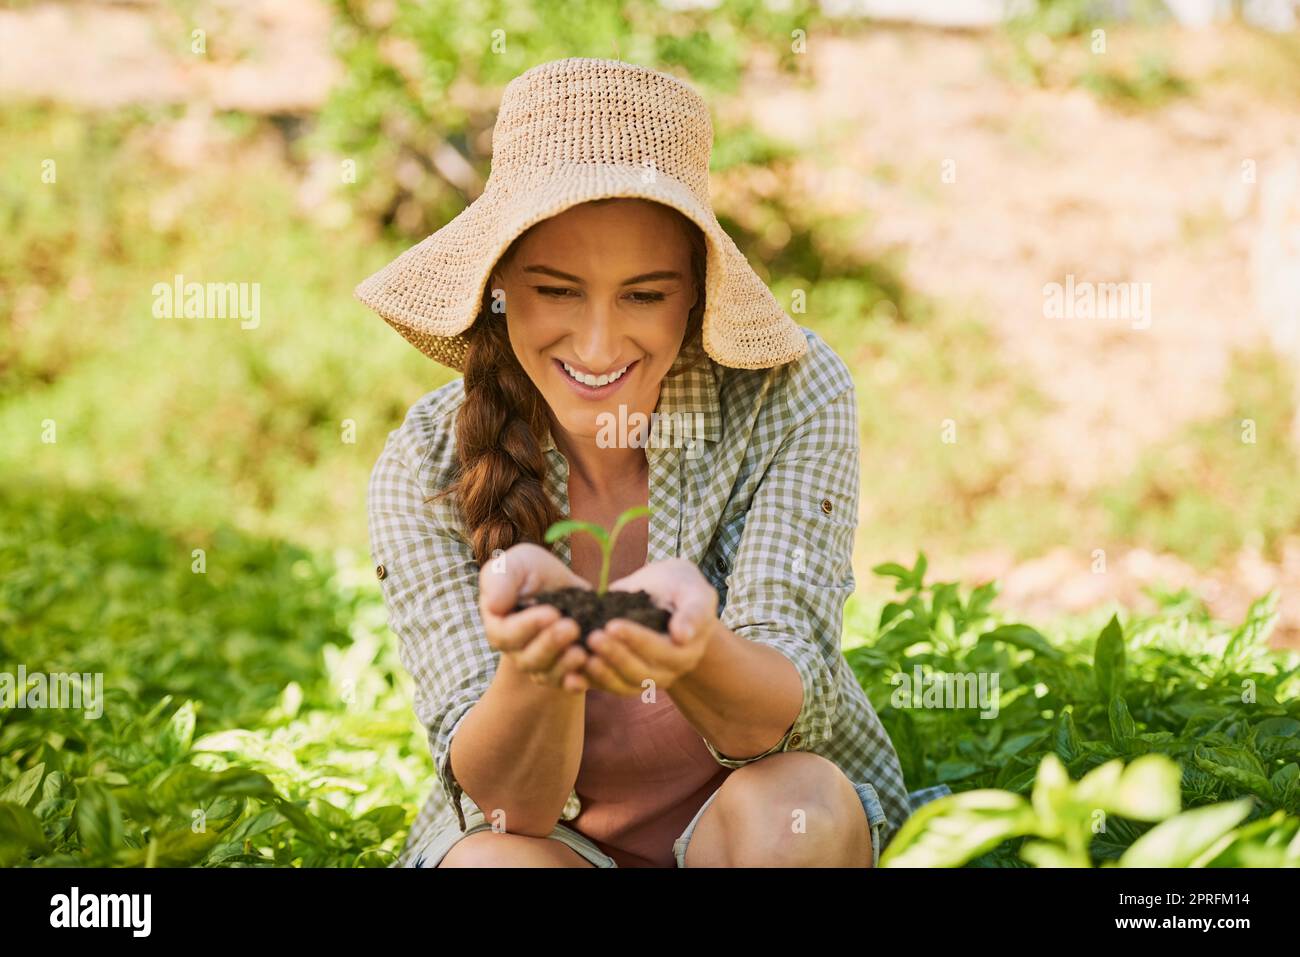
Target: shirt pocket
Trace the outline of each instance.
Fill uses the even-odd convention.
[[[852,558],[858,523],[856,514],[844,500],[813,494],[807,501],[799,503],[791,517],[791,527],[789,531],[788,562],[784,570],[791,581],[814,587],[842,587],[853,582]]]
[[[700,569],[719,594],[719,612],[724,605],[729,584],[736,567],[742,540],[748,530],[760,539],[753,553],[762,567],[751,564],[743,572],[796,586],[841,587],[852,580],[852,554],[858,522],[850,503],[818,493],[781,514],[775,523],[756,518],[748,511],[733,512],[721,522]]]

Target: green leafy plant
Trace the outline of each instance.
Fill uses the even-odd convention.
[[[1147,754],[1126,765],[1120,758],[1104,763],[1074,782],[1055,753],[1042,758],[1030,800],[1007,791],[988,789],[967,791],[929,803],[908,819],[880,860],[885,867],[959,866],[1012,838],[1026,838],[1019,849],[1021,859],[1036,866],[1090,867],[1094,862],[1088,850],[1095,837],[1108,835],[1112,829],[1128,836],[1136,832],[1132,822],[1156,823],[1138,837],[1114,860],[1102,860],[1102,866],[1137,867],[1190,867],[1231,863],[1248,855],[1271,866],[1300,866],[1300,820],[1281,812],[1247,827],[1238,826],[1251,814],[1255,801],[1247,797],[1180,812],[1180,768],[1176,762],[1160,754]]]
[[[385,611],[369,567],[338,564],[297,548],[223,528],[207,544],[214,559],[202,575],[191,569],[192,538],[177,539],[136,515],[117,497],[45,486],[32,490],[9,485],[0,490],[0,672],[83,675],[102,674],[101,714],[90,708],[0,707],[0,866],[77,867],[384,867],[394,862],[425,791],[430,759],[423,731],[411,712],[410,682],[387,631]]]
[[[596,539],[601,550],[602,559],[597,594],[603,594],[607,591],[610,562],[614,546],[618,536],[626,525],[637,518],[652,514],[652,510],[647,506],[634,506],[620,514],[616,520],[612,529],[608,531],[602,526],[596,523],[567,519],[552,524],[547,530],[544,537],[548,544],[578,532],[585,532]]]
[[[947,782],[957,794],[921,807],[889,843],[898,866],[1087,866],[1155,859],[1156,842],[1171,842],[1158,858],[1173,867],[1213,860],[1217,866],[1294,865],[1300,861],[1300,706],[1300,654],[1269,650],[1266,642],[1277,617],[1277,595],[1267,593],[1252,604],[1239,626],[1213,622],[1197,599],[1185,593],[1153,595],[1161,607],[1153,615],[1065,620],[1049,636],[1025,624],[1006,621],[991,607],[998,588],[989,582],[968,590],[954,582],[927,582],[924,554],[911,567],[891,562],[874,570],[895,582],[895,592],[874,616],[855,600],[847,611],[848,659],[891,736],[910,789]],[[976,707],[924,706],[897,691],[892,678],[921,675],[997,675],[999,701],[991,721]],[[1143,782],[1151,804],[1136,802],[1137,783]]]

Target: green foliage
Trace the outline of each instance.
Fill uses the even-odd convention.
[[[399,251],[353,229],[335,233],[300,217],[292,171],[267,156],[262,134],[212,145],[213,161],[201,171],[179,171],[151,149],[151,133],[172,119],[164,110],[81,115],[57,109],[11,108],[0,113],[0,232],[0,474],[86,488],[112,487],[167,527],[207,530],[213,517],[317,548],[365,541],[364,487],[385,438],[416,398],[451,378],[353,300],[352,285]],[[241,330],[237,320],[154,317],[152,288],[180,273],[188,280],[260,283],[261,325]],[[32,182],[45,157],[57,159],[57,183]],[[44,442],[44,422],[57,425],[57,442]]]
[[[1267,866],[1300,867],[1300,819],[1280,811],[1251,825],[1239,826],[1252,812],[1254,802],[1248,797],[1180,812],[1180,770],[1177,763],[1161,754],[1147,754],[1126,765],[1118,758],[1089,771],[1079,782],[1071,781],[1059,757],[1049,752],[1041,760],[1030,800],[1007,791],[988,789],[967,791],[927,804],[907,821],[880,859],[884,867],[958,867],[1012,839],[1021,839],[1020,859],[1038,867],[1090,867],[1094,862],[1090,848],[1102,838],[1111,852],[1134,831],[1128,822],[1156,822],[1114,859],[1101,860],[1103,866],[1158,868],[1231,865],[1242,860],[1268,861]]]
[[[791,50],[793,30],[809,30],[821,21],[817,5],[800,0],[777,7],[752,0],[724,0],[705,9],[669,11],[654,0],[492,0],[468,6],[455,0],[394,4],[368,0],[333,0],[335,51],[345,71],[322,115],[324,139],[367,171],[358,199],[366,215],[394,227],[404,235],[422,237],[453,217],[486,181],[496,103],[507,81],[540,62],[571,56],[615,58],[686,76],[704,93],[734,91],[747,58],[759,47],[784,70],[795,71],[798,59]],[[463,156],[462,162],[447,162],[448,148]]]
[[[1012,46],[1011,71],[1018,79],[1039,86],[1075,86],[1089,91],[1111,106],[1126,109],[1158,108],[1173,98],[1191,93],[1191,85],[1173,72],[1165,56],[1148,50],[1131,56],[1117,54],[1111,42],[1139,33],[1142,27],[1168,18],[1160,0],[1143,0],[1127,5],[1126,22],[1109,22],[1108,6],[1095,0],[1039,0],[1026,6],[1007,21],[1006,30]]]
[[[393,862],[429,776],[429,759],[370,575],[359,579],[294,546],[252,540],[226,528],[206,547],[206,572],[196,574],[191,544],[159,532],[108,497],[27,492],[11,486],[0,492],[0,656],[5,672],[102,674],[102,709],[0,708],[0,864],[55,866],[383,866]]]
[[[852,606],[849,628],[861,636],[847,656],[895,744],[910,788],[948,782],[959,793],[924,806],[891,843],[885,862],[906,865],[1040,866],[1159,860],[1177,863],[1262,859],[1300,865],[1300,845],[1286,848],[1300,821],[1300,654],[1270,652],[1265,645],[1276,618],[1276,594],[1257,599],[1240,627],[1226,629],[1180,607],[1124,624],[1114,615],[1098,632],[1078,626],[1050,639],[1027,625],[1001,622],[990,609],[997,587],[986,583],[965,594],[955,582],[925,583],[925,555],[910,568],[890,562],[874,570],[895,581],[897,596],[885,604],[874,624],[860,605]],[[979,675],[997,678],[996,714],[991,718],[978,707],[922,706],[899,690],[899,676]],[[1152,837],[1137,843],[1154,822],[1162,822]]]
[[[652,510],[647,506],[633,506],[619,515],[612,529],[607,531],[600,524],[570,519],[560,521],[550,525],[545,534],[545,540],[548,544],[578,532],[584,532],[591,535],[596,539],[601,550],[601,566],[597,594],[604,594],[607,589],[611,558],[617,538],[624,526],[634,519],[652,514]]]
[[[1127,71],[1090,69],[1078,79],[1081,86],[1114,105],[1142,108],[1158,107],[1177,97],[1191,93],[1191,84],[1174,73],[1166,59],[1158,54],[1147,53],[1139,56],[1135,68]]]
[[[1033,0],[1024,6],[1008,21],[1008,28],[1014,32],[1037,32],[1053,38],[1071,37],[1080,35],[1102,22],[1104,5],[1096,0]]]

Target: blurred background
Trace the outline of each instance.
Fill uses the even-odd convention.
[[[701,0],[422,2],[346,0],[7,2],[0,19],[0,659],[98,662],[118,676],[123,721],[143,720],[159,693],[201,701],[198,730],[291,726],[293,738],[204,739],[214,754],[241,750],[306,789],[332,787],[374,804],[376,765],[394,805],[423,798],[429,762],[391,646],[367,553],[365,482],[388,433],[417,399],[455,375],[424,358],[350,295],[354,284],[458,213],[485,186],[495,110],[505,83],[535,63],[566,56],[616,57],[679,74],[707,97],[715,113],[714,198],[721,221],[798,321],[828,339],[856,373],[864,460],[857,566],[862,604],[879,603],[891,590],[871,567],[926,552],[932,575],[968,582],[999,581],[999,607],[1038,624],[1160,605],[1237,622],[1263,592],[1280,594],[1274,646],[1300,646],[1300,2],[1092,2]],[[257,285],[260,319],[157,317],[155,285],[187,281]],[[1057,318],[1044,304],[1052,284],[1135,283],[1149,291],[1149,316]],[[195,745],[193,713],[171,732]],[[322,723],[290,720],[317,705]]]

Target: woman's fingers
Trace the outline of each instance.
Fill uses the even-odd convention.
[[[484,617],[492,616],[501,617],[508,615],[515,607],[523,591],[523,586],[528,575],[528,559],[526,553],[518,553],[512,548],[484,563],[480,572],[480,607]]]
[[[484,615],[504,616],[514,609],[520,598],[531,596],[541,591],[569,587],[589,589],[590,585],[570,569],[551,552],[533,543],[519,543],[485,562],[480,571],[480,606]]]
[[[534,684],[548,686],[570,692],[585,692],[590,685],[581,670],[588,657],[587,652],[570,638],[570,628],[549,629],[532,644],[536,645],[545,642],[559,643],[561,646],[549,667],[532,668],[526,663],[520,663],[516,654],[516,665]],[[560,626],[571,623],[576,630],[576,624],[566,619]],[[567,647],[562,645],[567,641]]]
[[[484,628],[490,644],[502,652],[517,652],[523,649],[544,629],[560,619],[560,612],[551,605],[540,605],[502,616],[484,613]]]
[[[626,643],[598,628],[587,640],[595,654],[587,664],[596,674],[612,676],[623,687],[622,694],[636,694],[642,690],[642,682],[648,679],[658,682],[659,671],[631,650]]]
[[[581,668],[587,658],[587,654],[578,644],[572,644],[561,652],[553,666],[545,672],[546,683],[555,687],[563,687],[566,675]]]
[[[683,589],[679,596],[669,623],[668,631],[673,640],[679,643],[689,641],[716,619],[717,605],[717,591],[705,583],[703,587],[690,587]]]
[[[605,633],[621,642],[631,653],[648,667],[660,666],[671,669],[683,667],[689,659],[689,651],[669,640],[661,633],[626,619],[613,619],[604,626]]]
[[[589,679],[582,673],[576,671],[570,673],[565,676],[563,684],[563,690],[573,693],[584,693],[591,687]]]
[[[623,679],[608,663],[597,656],[593,655],[589,657],[584,666],[583,674],[588,677],[593,686],[614,694],[625,696],[631,696],[639,694],[642,690],[639,685],[633,686]]]
[[[573,619],[561,618],[540,631],[523,649],[515,652],[515,660],[518,667],[522,670],[530,672],[547,672],[553,668],[560,656],[579,637],[579,627]]]

